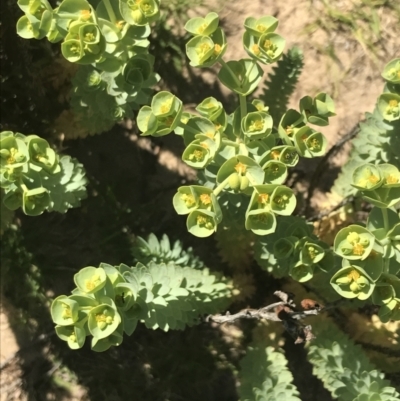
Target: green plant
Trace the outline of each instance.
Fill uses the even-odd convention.
[[[245,99],[258,87],[264,73],[258,63],[270,64],[280,59],[283,53],[285,40],[274,32],[279,22],[271,16],[246,19],[243,46],[251,58],[225,62],[223,56],[227,46],[225,35],[222,29],[218,27],[218,14],[210,13],[204,18],[193,18],[186,25],[186,29],[194,36],[185,46],[192,66],[208,67],[220,62],[219,80],[239,96],[239,105],[233,113],[228,116],[221,102],[211,97],[203,100],[196,108],[200,116],[184,112],[182,102],[169,92],[159,92],[153,99],[151,105],[142,107],[138,115],[138,126],[144,135],[162,136],[174,132],[182,137],[186,146],[181,159],[191,167],[200,170],[199,185],[180,187],[172,202],[178,214],[187,215],[187,230],[200,238],[212,235],[220,224],[224,226],[223,216],[226,209],[237,208],[235,220],[259,236],[275,232],[277,216],[291,215],[297,205],[293,190],[283,185],[287,176],[288,168],[296,165],[300,157],[312,158],[324,154],[327,143],[323,134],[309,127],[307,123],[322,126],[328,125],[329,117],[334,115],[333,101],[327,94],[321,93],[314,98],[307,96],[301,99],[299,107],[301,111],[289,110],[281,116],[280,122],[274,121],[262,101],[255,99],[250,103]]]
[[[361,348],[357,346],[342,332],[333,324],[329,321],[325,321],[315,326],[319,332],[316,341],[309,345],[308,350],[308,358],[313,366],[313,372],[317,377],[321,379],[327,389],[340,401],[370,401],[374,400],[379,401],[395,401],[399,399],[400,395],[390,384],[387,380],[384,380],[384,375],[375,368],[368,359]]]
[[[53,300],[51,310],[52,318],[56,325],[56,333],[63,340],[67,342],[70,348],[77,349],[83,346],[86,336],[92,335],[91,348],[95,351],[104,351],[113,346],[121,345],[123,333],[130,335],[134,332],[138,322],[143,322],[147,328],[164,330],[179,329],[195,324],[199,313],[211,313],[225,307],[229,303],[230,291],[224,279],[217,280],[207,269],[197,270],[187,267],[181,267],[173,263],[166,264],[150,262],[147,266],[140,263],[131,268],[125,265],[113,266],[103,263],[97,268],[90,266],[82,269],[73,277],[77,286],[69,297],[62,295]]]
[[[277,350],[270,346],[255,345],[250,347],[246,351],[246,356],[241,360],[240,383],[239,393],[242,401],[258,400],[261,401],[273,399],[279,401],[300,401],[299,394],[296,388],[292,383],[293,377],[287,367],[287,361],[282,351]]]
[[[2,203],[8,210],[15,210],[21,207],[24,213],[31,216],[41,215],[45,210],[64,213],[70,208],[79,206],[81,200],[86,197],[86,189],[87,179],[82,165],[69,156],[59,156],[50,146],[46,140],[35,135],[26,136],[20,133],[14,133],[10,131],[4,131],[0,133],[1,163],[0,171],[2,192],[4,191]]]
[[[382,164],[374,154],[351,170],[349,182],[358,197],[371,204],[366,222],[349,225],[337,233],[333,244],[324,243],[304,217],[294,215],[297,206],[295,190],[287,184],[288,170],[299,162],[300,157],[307,159],[324,156],[328,143],[323,134],[310,126],[326,126],[335,113],[333,101],[326,93],[302,97],[298,110],[284,108],[302,66],[302,57],[296,49],[283,58],[285,40],[275,32],[279,22],[272,16],[246,19],[243,45],[250,58],[223,61],[227,41],[216,13],[210,13],[204,18],[192,18],[185,27],[192,36],[185,49],[193,67],[210,67],[220,63],[219,80],[239,97],[238,103],[231,114],[220,101],[211,96],[197,104],[197,115],[187,112],[181,100],[168,91],[160,91],[138,113],[137,124],[144,136],[162,137],[173,132],[182,137],[185,147],[182,159],[199,173],[198,182],[179,187],[172,201],[177,214],[187,215],[187,231],[200,238],[208,237],[217,232],[220,236],[220,251],[233,245],[226,239],[232,236],[245,243],[230,251],[232,256],[251,250],[260,266],[279,279],[283,287],[292,277],[297,293],[311,288],[324,301],[329,298],[326,284],[335,296],[350,300],[347,305],[365,306],[370,301],[379,308],[381,322],[400,321],[400,219],[398,208],[400,197],[400,177],[396,149],[381,147]],[[100,352],[122,344],[124,334],[132,335],[140,322],[150,329],[180,329],[200,323],[200,315],[208,315],[204,321],[214,324],[232,323],[239,319],[264,319],[280,325],[296,344],[308,343],[309,360],[314,366],[314,373],[334,396],[342,400],[364,401],[397,400],[399,395],[344,333],[325,321],[307,326],[303,320],[339,307],[339,302],[329,302],[324,306],[316,299],[305,297],[297,307],[290,292],[274,291],[281,300],[257,309],[247,308],[223,315],[218,314],[234,301],[242,301],[255,291],[253,286],[246,291],[249,263],[231,280],[211,271],[190,250],[184,250],[180,241],[172,244],[165,234],[160,240],[152,233],[146,240],[138,236],[132,248],[134,266],[101,263],[99,267],[89,266],[80,269],[74,276],[75,288],[70,295],[57,296],[52,302],[51,313],[57,335],[72,349],[83,348],[87,337],[91,337],[91,349]],[[300,400],[300,391],[295,387],[285,356],[274,347],[254,342],[240,364],[240,394],[243,400]],[[95,20],[89,23],[72,20],[65,31],[63,53],[78,62],[87,63],[91,76],[89,87],[101,82],[93,50],[106,51],[102,36],[106,36]],[[6,204],[9,191],[21,171],[29,177],[31,167],[29,147],[35,140],[6,134],[2,149]],[[378,101],[376,112],[387,127],[385,141],[390,141],[399,121],[399,78],[400,62],[396,59],[389,63],[382,76],[388,81],[384,93]],[[134,3],[121,2],[119,11],[129,24],[143,26],[158,17],[158,1],[140,0]],[[131,68],[123,71],[124,82],[142,82],[144,73],[152,74],[147,55],[126,61]],[[259,99],[248,99],[261,82],[263,73],[260,65],[278,62],[263,97],[268,96],[269,105]],[[44,147],[41,171],[56,174],[56,157],[41,140],[37,140]],[[84,41],[69,35],[87,33],[95,42],[84,48],[90,53],[77,52]],[[49,17],[44,11],[37,29],[40,38]],[[223,365],[235,371],[236,355]],[[265,285],[263,271],[253,280]],[[235,345],[244,348],[248,339],[239,339]],[[77,90],[86,89],[84,80],[76,83]],[[55,29],[46,31],[46,35],[58,37]],[[152,12],[148,15],[140,12],[145,5]],[[31,16],[20,25],[36,22]],[[49,205],[50,194],[44,197],[43,204]],[[111,52],[110,58],[98,64],[112,62],[114,56]],[[43,211],[41,202],[32,209]],[[236,259],[236,266],[249,258]],[[342,326],[345,317],[338,313]],[[219,353],[209,345],[210,353]],[[280,95],[273,105],[270,100]]]
[[[159,18],[159,0],[126,1],[112,2],[108,0],[97,2],[95,6],[85,0],[63,0],[54,10],[46,0],[36,0],[32,2],[21,0],[17,3],[25,15],[18,20],[17,33],[25,39],[41,39],[46,37],[52,43],[61,42],[61,53],[68,61],[82,65],[72,81],[71,106],[75,114],[75,118],[84,131],[79,130],[76,134],[85,135],[106,131],[123,118],[132,118],[134,110],[138,109],[139,105],[147,103],[151,92],[150,88],[159,80],[159,76],[153,72],[154,59],[148,52],[149,41],[147,39],[151,32],[149,24]]]

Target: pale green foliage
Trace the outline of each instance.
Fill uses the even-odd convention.
[[[150,1],[139,0],[134,2],[105,0],[90,2],[83,0],[62,0],[54,10],[46,0],[29,1],[19,0],[18,5],[25,14],[17,22],[17,34],[26,39],[42,39],[46,37],[52,43],[61,42],[61,53],[68,61],[82,66],[72,81],[71,107],[75,114],[75,119],[87,133],[79,132],[79,136],[106,131],[123,118],[133,118],[133,111],[146,103],[151,92],[150,88],[158,82],[159,76],[153,72],[154,57],[148,53],[149,42],[146,38],[151,34],[150,23],[159,19],[159,0]]]
[[[400,120],[398,115],[390,114],[391,118],[388,117],[386,102],[382,106],[382,99],[387,97],[389,98],[393,97],[392,103],[398,108],[398,102],[397,98],[400,93],[400,85],[392,83],[388,77],[384,74],[383,77],[388,81],[383,89],[383,93],[378,99],[373,113],[365,113],[366,118],[365,121],[360,123],[360,130],[356,137],[351,142],[353,146],[349,159],[342,169],[332,188],[332,192],[335,192],[342,196],[347,196],[357,194],[357,189],[351,185],[351,180],[354,170],[362,164],[368,163],[375,164],[388,163],[396,166],[400,166]],[[392,60],[385,68],[384,72],[386,71],[388,66],[396,60]],[[385,117],[390,119],[389,122]]]
[[[260,266],[277,277],[283,277],[289,275],[296,280],[302,282],[310,280],[314,274],[320,271],[325,272],[331,268],[333,264],[333,255],[329,249],[328,245],[319,240],[313,233],[313,227],[304,218],[295,216],[280,216],[277,220],[277,226],[276,230],[273,234],[262,236],[258,236],[255,241],[254,252],[255,258]]]
[[[356,345],[341,331],[332,323],[326,320],[313,325],[314,331],[317,337],[309,346],[308,351],[308,359],[313,365],[313,372],[323,383],[326,388],[340,401],[398,401],[400,394],[392,387],[388,381],[384,379],[384,375],[376,370],[360,346]]]
[[[343,166],[340,174],[331,190],[344,197],[356,194],[358,190],[351,185],[352,175],[355,168],[365,163],[374,163],[372,164],[387,163],[400,166],[400,120],[391,122],[385,121],[377,107],[376,107],[373,113],[366,113],[366,120],[360,123],[360,130],[356,137],[352,142],[353,147],[348,162]]]
[[[122,70],[125,63],[120,69],[120,74],[104,72],[93,66],[80,66],[76,74],[72,80],[72,87],[70,104],[72,109],[76,116],[80,126],[87,131],[87,134],[101,133],[110,129],[119,121],[125,118],[134,118],[134,113],[141,105],[149,102],[151,91],[150,86],[157,82],[158,76],[152,74],[145,86],[128,84],[122,76]],[[95,85],[89,86],[88,83],[93,75],[98,75],[99,82]]]
[[[56,211],[64,214],[69,208],[80,206],[80,200],[86,198],[86,189],[87,179],[85,175],[85,171],[82,164],[70,156],[65,155],[60,157],[60,164],[61,170],[58,174],[49,177],[49,179],[44,186],[49,190],[52,201],[51,205],[48,209],[48,211]]]
[[[77,160],[66,155],[59,155],[52,149],[47,141],[35,135],[26,136],[20,133],[14,133],[10,131],[2,131],[0,135],[1,148],[0,185],[4,194],[1,200],[5,207],[11,210],[17,210],[20,206],[25,214],[35,216],[42,214],[46,210],[64,213],[70,208],[79,206],[82,199],[86,198],[86,188],[87,180],[83,166]]]
[[[139,264],[133,269],[133,277],[142,285],[139,291],[142,309],[139,317],[148,328],[165,330],[172,329],[182,329],[187,325],[191,326],[197,322],[199,315],[213,313],[220,311],[227,307],[231,293],[225,279],[219,279],[207,269],[197,270],[187,267],[180,267],[173,263],[163,264],[150,263],[146,269]]]
[[[130,335],[135,331],[138,322],[144,323],[147,328],[165,330],[183,328],[196,324],[200,315],[214,313],[226,308],[232,295],[230,286],[225,278],[210,274],[209,269],[198,270],[188,267],[181,267],[171,262],[167,264],[150,262],[147,266],[140,263],[133,267],[125,265],[113,266],[103,263],[97,268],[90,266],[83,268],[75,275],[74,280],[77,286],[69,297],[62,295],[53,300],[51,312],[57,335],[73,349],[81,348],[84,344],[86,336],[92,335],[92,350],[97,351],[105,351],[111,347],[120,345],[123,340],[123,333]]]
[[[300,401],[299,394],[296,388],[292,383],[293,377],[287,366],[287,361],[281,350],[275,350],[272,346],[265,347],[261,346],[248,347],[246,355],[241,361],[241,368],[239,377],[240,381],[239,393],[241,401],[267,401],[271,400],[278,401]]]
[[[173,262],[177,265],[185,267],[187,266],[193,268],[203,268],[204,264],[198,257],[194,255],[191,246],[185,250],[182,247],[182,242],[178,240],[174,242],[172,246],[168,236],[164,233],[159,241],[155,235],[151,233],[148,237],[147,241],[141,237],[137,237],[132,248],[132,254],[137,261],[141,263],[146,264],[152,261],[156,263],[164,263]]]

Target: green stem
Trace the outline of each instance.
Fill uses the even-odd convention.
[[[194,128],[193,128],[186,124],[181,122],[179,122],[178,127],[179,127],[195,135],[196,135],[202,132],[200,132]]]
[[[386,208],[381,208],[381,213],[382,211],[384,230],[386,234],[389,230],[389,223],[388,212]],[[383,271],[384,273],[388,273],[389,271],[389,259],[388,257],[384,257],[384,262]],[[386,246],[391,246],[390,244]]]
[[[109,17],[111,22],[115,25],[117,24],[117,19],[110,2],[110,0],[103,0],[103,2],[105,6]]]
[[[215,196],[218,196],[221,192],[227,185],[229,180],[229,177],[228,177],[214,189],[213,192]]]
[[[222,67],[225,67],[231,76],[234,80],[236,85],[239,87],[241,87],[241,84],[238,78],[234,73],[232,70],[222,58],[219,61]]]
[[[226,139],[222,139],[222,143],[225,145],[232,146],[236,148],[239,148],[240,144],[236,142]]]
[[[372,192],[378,199],[382,201],[382,199],[379,193],[377,193],[374,189]]]
[[[241,119],[242,119],[246,116],[247,112],[247,109],[246,96],[242,95],[239,95],[240,107],[241,115]]]
[[[386,208],[381,208],[381,210],[383,218],[384,228],[386,234],[389,230],[389,224],[388,213]]]

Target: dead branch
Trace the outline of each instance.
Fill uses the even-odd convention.
[[[207,316],[206,321],[219,324],[228,323],[232,323],[240,319],[262,319],[279,322],[282,322],[286,330],[295,339],[295,343],[301,343],[305,341],[309,341],[316,337],[312,334],[310,325],[305,326],[299,321],[311,315],[317,315],[322,311],[326,309],[313,300],[303,300],[301,305],[305,306],[305,310],[298,311],[293,300],[293,294],[282,292],[284,291],[277,291],[273,294],[282,300],[258,309],[244,309],[235,314],[225,313],[225,315],[219,314]]]

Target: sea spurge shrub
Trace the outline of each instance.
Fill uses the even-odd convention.
[[[384,186],[379,179],[373,183],[370,181],[381,177],[382,169],[386,169],[385,164],[393,164],[397,169],[400,165],[400,101],[400,82],[399,77],[400,59],[398,58],[389,62],[384,69],[382,75],[386,82],[382,95],[378,98],[374,113],[366,113],[366,120],[360,123],[360,130],[356,138],[352,140],[353,149],[350,155],[349,161],[342,167],[342,171],[331,190],[338,193],[343,196],[354,195],[359,189],[362,190],[370,188],[374,185],[378,188]],[[358,167],[368,163],[375,166],[381,172],[375,175],[374,167],[369,166],[364,168],[357,172],[357,176],[358,180],[354,181],[354,170]],[[364,178],[363,188],[359,188],[359,179]],[[371,171],[371,174],[367,174],[368,167]],[[379,200],[374,195],[375,203]],[[383,192],[379,188],[378,193]]]
[[[251,401],[256,400],[260,401],[275,400],[300,401],[298,389],[292,384],[293,377],[287,366],[287,361],[282,351],[276,350],[270,346],[255,345],[247,348],[246,356],[241,361],[240,365],[241,369],[239,374],[240,384],[238,391],[242,401]]]
[[[68,61],[82,65],[72,82],[71,106],[80,124],[91,134],[104,131],[110,128],[118,121],[124,118],[133,118],[133,111],[149,101],[150,89],[160,78],[153,71],[154,58],[148,52],[150,29],[149,24],[159,18],[159,0],[118,1],[102,0],[94,6],[86,0],[63,0],[54,10],[46,0],[37,0],[33,1],[19,0],[18,5],[25,14],[17,23],[17,33],[25,39],[33,38],[40,39],[45,37],[52,42],[61,42],[61,52]]]
[[[147,239],[147,241],[141,237],[136,238],[132,248],[132,254],[135,260],[145,265],[152,261],[156,263],[163,263],[167,264],[171,262],[184,267],[187,266],[194,268],[200,269],[204,267],[204,263],[199,258],[193,254],[193,249],[190,247],[186,249],[183,249],[181,241],[177,240],[172,245],[167,235],[164,233],[159,241],[154,234],[150,234]]]
[[[380,307],[379,315],[382,321],[395,320],[400,320],[400,290],[399,286],[400,258],[399,235],[400,220],[399,213],[394,207],[400,200],[399,184],[400,180],[398,167],[388,164],[363,164],[355,169],[353,175],[353,186],[357,188],[362,198],[374,206],[370,213],[365,227],[358,225],[351,225],[339,231],[335,237],[334,246],[334,252],[342,258],[342,267],[335,272],[330,281],[333,288],[343,297],[364,300],[372,296],[372,301]]]
[[[220,101],[212,97],[205,98],[196,108],[200,116],[183,111],[183,103],[172,94],[164,91],[154,96],[151,106],[142,106],[136,122],[143,135],[162,136],[173,132],[182,137],[186,148],[182,156],[183,161],[199,171],[199,185],[181,186],[172,200],[177,214],[187,215],[187,227],[189,232],[200,237],[210,236],[217,231],[219,225],[230,226],[232,213],[227,210],[235,208],[240,212],[234,213],[236,222],[258,235],[272,234],[276,228],[276,215],[287,216],[295,211],[296,201],[294,193],[284,185],[289,169],[297,164],[300,156],[309,158],[322,156],[326,152],[327,142],[323,134],[307,126],[309,122],[315,125],[327,125],[329,117],[334,116],[334,104],[328,94],[320,93],[315,98],[305,97],[300,102],[300,111],[288,110],[279,121],[274,121],[261,99],[246,99],[258,87],[264,73],[258,62],[269,64],[279,60],[283,53],[285,42],[275,31],[278,25],[278,20],[271,16],[246,19],[243,46],[251,57],[237,60],[224,61],[223,57],[227,44],[216,13],[210,13],[204,18],[193,18],[185,26],[188,32],[194,36],[187,44],[186,50],[192,66],[207,67],[219,63],[221,67],[218,76],[219,81],[239,96],[239,107],[229,115]]]
[[[313,234],[313,227],[300,217],[289,216],[282,213],[276,217],[276,228],[273,234],[260,236],[256,238],[254,249],[255,258],[260,266],[274,275],[278,277],[284,277],[289,275],[298,282],[305,282],[311,280],[316,273],[325,273],[333,267],[334,261],[333,253],[328,244],[321,241]],[[289,188],[284,187],[286,191]]]
[[[51,314],[56,327],[56,333],[63,340],[67,342],[70,348],[77,349],[83,347],[86,336],[92,336],[91,346],[94,351],[104,351],[111,347],[120,345],[123,340],[123,334],[131,335],[140,321],[148,328],[155,329],[159,328],[165,331],[172,329],[182,329],[187,325],[191,326],[196,323],[199,315],[213,313],[225,308],[232,296],[230,286],[224,278],[218,278],[210,273],[206,268],[201,270],[190,267],[182,267],[173,262],[167,264],[150,262],[146,266],[139,262],[133,268],[126,265],[113,266],[103,263],[97,268],[91,266],[81,269],[74,277],[76,287],[70,296],[61,295],[54,300],[51,307]]]
[[[2,131],[0,135],[0,185],[4,194],[2,200],[5,207],[11,210],[17,210],[20,206],[25,214],[35,216],[42,214],[46,210],[64,213],[70,208],[80,206],[80,201],[86,197],[86,188],[87,181],[82,165],[69,156],[59,156],[50,146],[46,140],[35,135],[26,136],[20,133],[14,133],[10,131]]]
[[[313,372],[323,383],[326,388],[332,393],[333,397],[341,401],[360,401],[364,400],[368,401],[372,400],[383,401],[398,401],[400,394],[390,384],[384,377],[382,373],[376,370],[363,351],[360,346],[356,345],[341,331],[331,322],[325,320],[313,325],[313,329],[317,334],[317,338],[308,345],[308,358],[313,366]]]

